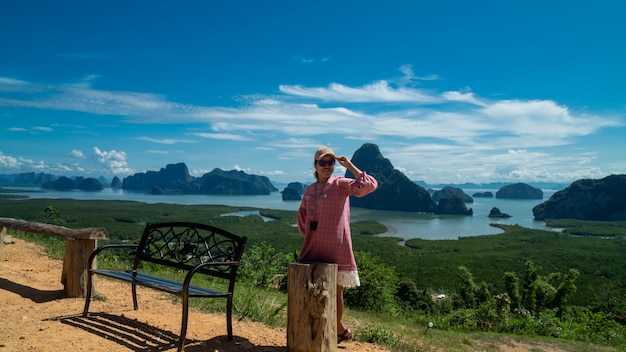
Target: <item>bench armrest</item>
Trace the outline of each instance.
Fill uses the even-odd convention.
[[[93,261],[100,252],[107,250],[123,248],[138,248],[138,244],[111,244],[96,248],[91,254],[88,261],[88,268],[92,268]]]
[[[207,262],[201,263],[197,265],[191,270],[187,274],[183,282],[183,290],[188,292],[188,287],[190,286],[191,280],[198,270],[202,269],[203,267],[212,266],[239,266],[241,262],[231,261],[226,261],[224,262]]]

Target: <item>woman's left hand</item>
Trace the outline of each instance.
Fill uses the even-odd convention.
[[[350,164],[350,163],[349,159],[345,156],[337,156],[336,159],[339,164],[345,167]]]

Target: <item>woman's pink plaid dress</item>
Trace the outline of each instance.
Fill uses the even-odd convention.
[[[300,207],[298,211],[297,222],[299,232],[304,236],[304,243],[300,255],[299,261],[306,263],[337,263],[339,271],[337,281],[338,285],[347,287],[356,286],[360,284],[352,247],[350,227],[350,214],[349,195],[361,197],[373,192],[377,188],[378,184],[375,178],[363,172],[355,179],[343,177],[331,177],[324,183],[317,182],[310,185],[305,190]],[[310,223],[317,222],[317,229],[312,229]]]

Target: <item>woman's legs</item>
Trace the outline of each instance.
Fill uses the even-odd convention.
[[[345,332],[346,328],[343,324],[342,319],[344,307],[343,290],[343,286],[337,285],[336,294],[336,298],[337,320],[337,334],[340,335]]]
[[[345,326],[342,321],[342,318],[344,310],[343,287],[337,284],[337,297],[336,301],[337,309],[337,327],[338,343],[352,339],[352,332],[347,328]]]

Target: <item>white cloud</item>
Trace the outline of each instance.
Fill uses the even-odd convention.
[[[4,155],[0,150],[0,167],[4,168],[13,169],[17,169],[21,164],[18,160],[17,158]]]
[[[105,151],[101,151],[98,147],[94,147],[94,156],[97,162],[104,165],[114,174],[130,174],[134,172],[134,170],[128,166],[126,153],[122,151],[111,150],[110,152]]]
[[[304,57],[296,56],[295,59],[299,62],[305,64],[309,64],[322,63],[330,61],[330,57],[327,56],[319,58],[311,57]]]
[[[589,155],[568,154],[558,155],[542,151],[516,150],[501,150],[494,148],[487,152],[476,150],[462,146],[431,144],[419,144],[395,147],[386,147],[381,150],[385,156],[390,159],[395,166],[400,165],[406,174],[415,175],[415,179],[422,179],[426,176],[425,181],[431,183],[498,182],[530,182],[535,181],[558,182],[565,180],[571,181],[584,177],[598,178],[606,176],[606,171],[591,165],[584,165],[584,161],[588,159]],[[570,169],[563,165],[576,165]]]
[[[193,141],[184,139],[159,138],[155,138],[144,136],[140,137],[137,138],[137,139],[154,143],[161,144],[171,145],[179,143],[193,143]]]
[[[436,75],[432,74],[427,76],[416,76],[413,71],[412,65],[402,65],[399,69],[404,75],[398,79],[398,84],[404,86],[413,84],[420,81],[433,81],[441,79]]]
[[[66,165],[62,164],[57,164],[57,165],[52,167],[52,170],[59,171],[63,173],[70,172],[74,171],[74,169]]]
[[[473,93],[463,93],[455,91],[450,91],[442,93],[442,97],[452,102],[456,101],[457,102],[463,102],[481,106],[487,106],[487,104],[476,99]]]
[[[76,158],[82,159],[86,159],[86,157],[81,150],[79,150],[73,149],[69,154],[71,157]]]
[[[545,178],[549,175],[566,175],[562,165],[584,165],[572,173],[596,174],[602,171],[590,162],[595,155],[571,154],[559,158],[554,151],[536,152],[541,147],[557,148],[572,144],[605,128],[623,126],[622,117],[578,112],[551,100],[504,100],[484,99],[468,89],[440,93],[434,90],[419,89],[412,87],[422,81],[439,79],[436,75],[417,77],[409,65],[400,68],[403,76],[395,80],[381,80],[355,87],[334,83],[324,87],[309,87],[302,85],[279,85],[280,94],[272,96],[251,95],[239,106],[198,106],[171,101],[165,96],[147,93],[98,90],[88,85],[97,75],[86,76],[78,83],[45,86],[11,78],[0,77],[0,92],[14,92],[0,98],[0,106],[76,111],[93,114],[105,121],[104,115],[122,116],[125,120],[119,123],[193,125],[195,137],[217,141],[247,142],[258,151],[273,151],[279,160],[309,160],[311,151],[321,144],[318,138],[331,135],[338,144],[358,140],[383,141],[390,160],[409,173],[417,175],[425,173],[414,164],[427,165],[429,173],[445,179],[478,177],[492,179],[503,177],[513,179],[521,177]],[[107,152],[94,147],[94,159],[116,175],[132,173],[126,153],[114,150]],[[165,138],[146,135],[137,138],[152,143],[170,145],[197,142],[189,139]],[[19,159],[2,156],[6,165],[19,163]],[[34,127],[30,131],[51,132],[50,127]],[[71,157],[84,158],[80,150],[72,150]],[[7,131],[24,132],[28,129],[13,127]],[[450,176],[450,164],[456,169],[455,175]],[[35,167],[46,164],[21,162]],[[268,174],[275,171],[258,171]],[[614,169],[620,170],[616,162]]]
[[[317,87],[311,88],[304,87],[300,85],[280,85],[279,88],[283,93],[300,97],[316,99],[327,101],[334,101],[351,103],[396,102],[403,102],[415,104],[431,104],[438,103],[442,101],[440,97],[412,88],[392,88],[387,81],[379,81],[362,87],[354,88],[336,83],[332,83],[326,88]]]
[[[571,138],[590,134],[601,128],[621,125],[618,119],[591,115],[574,114],[566,107],[549,100],[522,101],[516,100],[484,101],[471,92],[465,93],[450,91],[441,94],[405,87],[394,88],[386,80],[359,87],[350,87],[335,83],[326,88],[283,85],[279,89],[288,96],[270,98],[258,96],[242,107],[204,107],[171,102],[162,96],[144,93],[103,91],[83,87],[53,86],[47,88],[47,94],[37,94],[31,99],[0,99],[0,105],[25,106],[48,109],[76,110],[89,113],[119,115],[124,116],[129,122],[144,123],[206,123],[216,132],[198,132],[193,135],[203,138],[237,141],[251,141],[250,131],[269,133],[277,132],[295,136],[336,133],[352,138],[398,137],[407,140],[418,138],[436,138],[466,145],[490,144],[512,148],[569,144]],[[396,102],[402,105],[382,105],[373,110],[362,107],[362,111],[344,106],[321,106],[311,103],[292,103],[288,95],[317,100],[351,103],[377,103]],[[162,144],[187,143],[191,141],[169,138],[161,140],[146,136],[139,139]],[[29,82],[5,79],[5,83],[23,86]],[[406,78],[415,78],[409,68],[404,68]],[[436,107],[426,109],[415,106],[437,103]],[[460,102],[470,105],[456,106]]]
[[[237,141],[247,141],[251,139],[244,137],[240,135],[224,133],[206,133],[198,132],[196,133],[191,133],[194,135],[201,138],[210,139],[226,140]]]
[[[29,82],[8,77],[0,77],[0,92],[34,93],[40,91],[43,87]]]

